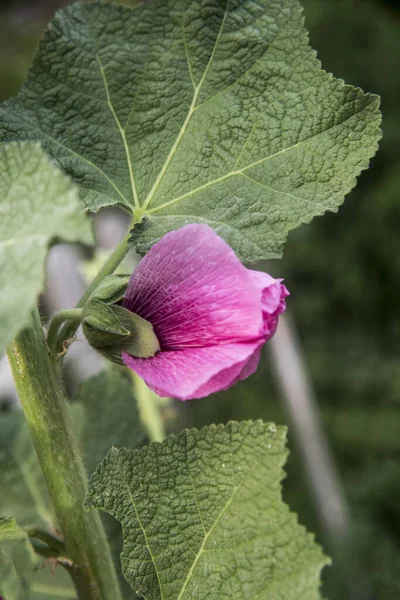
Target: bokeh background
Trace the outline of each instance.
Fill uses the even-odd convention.
[[[260,418],[289,426],[289,457],[283,491],[286,500],[334,559],[333,565],[324,571],[324,595],[329,600],[400,600],[400,370],[399,365],[400,305],[398,298],[400,283],[400,5],[394,0],[302,0],[312,46],[316,49],[324,68],[347,82],[382,96],[384,136],[377,156],[337,214],[327,214],[290,234],[282,260],[258,266],[284,278],[291,293],[285,330],[289,338],[280,337],[273,347],[266,348],[257,374],[227,392],[198,401],[170,404],[163,409],[169,430],[235,420]],[[55,10],[67,2],[52,0],[1,0],[0,5],[0,100],[16,94],[30,65],[37,41]],[[83,283],[75,282],[73,274],[81,252],[64,248],[49,257],[49,287],[42,306],[50,310],[69,304]],[[96,221],[100,247],[112,247],[124,229],[123,217],[111,210]],[[308,378],[309,386],[290,399],[285,393],[278,370],[287,368],[286,377],[296,377],[296,365],[281,349],[285,341],[291,345],[302,378]],[[70,372],[79,369],[79,379],[99,369],[96,359],[81,348],[70,364]],[[0,394],[3,410],[7,410],[13,394],[6,365],[0,363]],[[315,454],[322,453],[316,463],[305,456],[303,448],[316,443]]]

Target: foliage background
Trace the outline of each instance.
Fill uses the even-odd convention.
[[[289,305],[296,324],[319,403],[327,436],[334,453],[351,511],[352,528],[343,547],[331,550],[335,558],[334,566],[325,570],[324,594],[330,600],[398,600],[400,592],[400,371],[398,364],[400,309],[397,294],[400,284],[400,256],[398,240],[400,173],[398,167],[400,148],[400,8],[396,2],[377,0],[302,0],[312,45],[317,51],[324,68],[352,84],[381,95],[384,118],[384,136],[377,156],[337,215],[328,214],[290,234],[283,260],[271,262],[266,268],[285,279],[291,293]],[[271,375],[270,357],[267,348],[256,376],[229,391],[203,400],[173,405],[169,413],[169,428],[176,431],[185,426],[196,426],[235,419],[261,418],[283,424],[289,423]],[[0,98],[5,99],[16,93],[23,80],[39,36],[55,9],[64,3],[53,0],[31,2],[4,0],[0,5]],[[298,512],[300,519],[324,541],[295,446],[292,442],[284,493],[292,509]]]

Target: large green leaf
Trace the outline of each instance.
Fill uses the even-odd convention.
[[[76,186],[48,159],[37,143],[28,143],[0,145],[0,209],[1,213],[0,236],[0,350],[6,346],[26,323],[28,316],[44,286],[45,272],[45,260],[49,244],[57,238],[67,241],[79,241],[91,244],[92,238],[90,224],[80,208]]]
[[[380,118],[377,98],[334,79],[323,70],[309,46],[298,0],[152,0],[132,9],[102,2],[75,4],[58,13],[40,45],[27,81],[16,98],[4,104],[0,112],[0,131],[4,139],[38,139],[80,185],[85,203],[92,210],[111,204],[119,204],[145,218],[133,234],[137,250],[144,251],[167,231],[189,222],[208,222],[247,260],[279,256],[288,231],[328,210],[336,210],[378,147]]]
[[[318,547],[282,501],[280,483],[286,452],[284,448],[285,429],[257,421],[207,427],[200,431],[190,430],[138,451],[112,449],[91,478],[86,506],[100,508],[111,514],[123,524],[124,548],[121,559],[125,576],[137,592],[148,600],[220,600],[224,598],[251,598],[255,600],[319,600],[319,573],[326,560]]]

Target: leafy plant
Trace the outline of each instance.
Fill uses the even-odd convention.
[[[268,326],[273,335],[286,293],[276,279],[246,269],[232,258],[233,252],[205,228],[191,228],[193,240],[180,254],[188,261],[199,261],[198,240],[210,269],[198,273],[203,313],[190,313],[193,322],[202,322],[197,334],[170,348],[161,333],[177,329],[175,321],[163,326],[131,308],[135,293],[121,291],[121,279],[111,276],[131,246],[141,253],[149,250],[161,266],[173,262],[170,277],[158,291],[157,302],[163,305],[179,292],[180,263],[173,251],[166,258],[155,243],[169,232],[191,223],[208,224],[246,261],[280,256],[288,231],[340,205],[375,152],[380,135],[378,99],[325,74],[309,46],[298,0],[218,0],[153,0],[132,8],[101,2],[73,4],[58,13],[42,39],[26,82],[17,96],[0,107],[0,205],[5,218],[0,229],[1,288],[0,341],[7,351],[37,458],[17,412],[10,417],[1,457],[3,479],[11,482],[9,496],[0,503],[1,511],[14,510],[19,525],[25,529],[23,544],[67,569],[79,598],[120,600],[133,594],[128,587],[121,588],[115,558],[120,536],[115,521],[102,521],[93,508],[101,508],[123,523],[122,571],[131,588],[149,600],[197,598],[319,599],[319,572],[328,560],[281,500],[284,432],[272,424],[245,422],[188,431],[141,449],[145,439],[131,390],[134,383],[142,420],[151,432],[163,430],[158,406],[139,378],[109,372],[85,384],[76,403],[70,407],[62,386],[60,364],[82,319],[87,339],[119,364],[127,362],[123,350],[134,352],[145,331],[158,341],[151,353],[133,355],[136,361],[149,361],[182,350],[215,348],[212,382],[220,390],[254,371]],[[131,214],[131,228],[104,264],[75,308],[59,312],[50,322],[46,338],[35,305],[44,284],[44,263],[49,245],[58,240],[91,244],[90,222],[83,209],[94,211],[115,204]],[[238,359],[221,337],[212,345],[214,330],[242,313],[226,300],[239,279],[254,322],[255,353]],[[143,282],[142,309],[158,285],[142,269],[133,281]],[[227,278],[207,279],[229,255],[243,281],[226,262]],[[184,377],[203,368],[192,359],[185,364]],[[107,456],[93,474],[88,493],[86,469],[91,473],[107,452]],[[177,380],[174,361],[163,376]],[[4,522],[4,530],[20,531],[12,520]],[[188,324],[177,310],[180,332]],[[21,490],[30,503],[29,511],[20,500]],[[238,347],[251,340],[234,340]],[[110,448],[117,443],[131,450]]]

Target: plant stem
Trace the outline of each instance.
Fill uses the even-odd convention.
[[[136,221],[132,221],[131,226],[126,234],[116,247],[100,270],[76,305],[77,309],[82,308],[91,295],[106,276],[112,274],[123,259],[130,248],[129,240],[131,235],[130,230]],[[64,324],[60,331],[56,345],[56,350],[61,351],[64,341],[73,337],[78,329],[79,323],[72,321]]]
[[[57,336],[61,325],[66,321],[70,321],[70,324],[77,324],[78,326],[82,319],[83,312],[83,308],[76,308],[74,309],[68,309],[62,310],[54,315],[51,321],[48,329],[47,338],[47,342],[51,351],[55,354],[57,353],[57,342],[58,338]]]
[[[76,441],[71,431],[70,423],[67,407],[60,380],[46,344],[38,311],[34,310],[29,325],[21,332],[7,351],[17,389],[34,444],[50,493],[64,539],[67,553],[73,564],[72,574],[79,600],[121,600],[120,590],[111,555],[99,514],[95,511],[85,512],[83,505],[87,487],[87,479]]]
[[[137,400],[140,416],[143,424],[147,430],[151,441],[155,441],[162,442],[166,437],[164,425],[157,402],[157,397],[147,386],[143,379],[134,372],[130,371],[132,377],[136,399]]]

